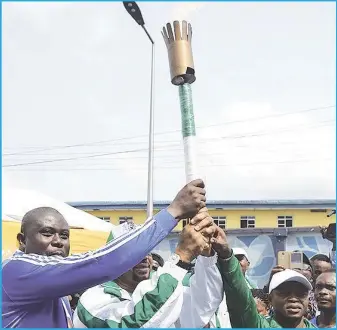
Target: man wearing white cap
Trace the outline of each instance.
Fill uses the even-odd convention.
[[[285,270],[275,274],[271,280],[269,288],[270,299],[274,312],[271,317],[266,317],[258,314],[255,301],[250,290],[247,286],[238,261],[229,245],[225,234],[221,228],[217,227],[212,242],[212,246],[218,255],[218,265],[223,281],[224,290],[226,295],[228,310],[230,317],[232,328],[314,328],[316,327],[303,316],[306,314],[309,301],[309,292],[312,288],[311,283],[301,274],[292,270]]]
[[[249,268],[250,264],[248,253],[242,248],[233,248],[233,253],[238,260],[240,264],[241,269],[246,281],[246,283],[249,289],[255,289],[257,288],[249,279],[246,274]]]

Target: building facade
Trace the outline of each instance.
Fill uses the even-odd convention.
[[[251,280],[261,289],[268,281],[271,269],[276,265],[277,253],[284,250],[290,251],[299,250],[304,252],[309,258],[317,253],[323,253],[329,255],[332,247],[330,242],[324,239],[320,233],[319,225],[323,226],[336,221],[335,217],[326,217],[335,208],[335,200],[291,200],[287,201],[208,201],[207,206],[216,223],[226,229],[226,233],[231,246],[244,248],[248,253],[250,262],[248,274]],[[77,202],[69,204],[75,207],[116,225],[125,221],[131,220],[139,225],[146,220],[146,202],[127,202],[123,203],[109,202]],[[179,232],[186,222],[180,222],[176,229],[157,246],[155,247],[154,252],[159,253],[166,260],[175,250],[179,237]],[[157,202],[154,206],[156,212],[168,206],[168,202]]]
[[[208,201],[207,204],[208,209],[216,224],[223,228],[228,229],[263,228],[290,228],[313,227],[328,225],[331,221],[326,215],[336,208],[336,200],[278,200],[274,201],[268,200],[265,201]],[[146,202],[101,202],[73,202],[68,204],[74,207],[80,209],[115,225],[128,221],[132,221],[136,224],[142,224],[146,219]],[[154,207],[155,213],[168,206],[169,202],[155,202]],[[183,221],[174,229],[179,232],[187,222]]]

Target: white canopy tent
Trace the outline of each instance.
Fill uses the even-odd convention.
[[[17,234],[20,230],[22,217],[29,211],[38,207],[50,207],[54,208],[62,214],[68,222],[71,229],[70,241],[71,245],[71,253],[81,253],[97,249],[105,244],[111,230],[115,226],[85,212],[74,208],[64,203],[42,194],[31,190],[19,189],[3,189],[2,210],[2,256],[3,260],[11,256],[19,246],[16,238]]]
[[[26,212],[38,207],[53,207],[63,215],[71,227],[76,228],[81,228],[89,230],[98,231],[110,232],[113,226],[111,223],[104,222],[100,219],[85,212],[74,208],[63,202],[58,201],[50,197],[32,190],[18,189],[4,189],[2,199],[2,219],[10,221],[21,221]]]

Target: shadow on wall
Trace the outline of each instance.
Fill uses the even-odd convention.
[[[276,265],[276,257],[278,252],[276,246],[277,238],[273,235],[232,235],[228,234],[228,240],[232,247],[239,247],[245,249],[248,253],[251,265],[247,275],[260,289],[267,283],[271,269]],[[320,233],[308,233],[294,232],[287,235],[282,248],[288,251],[299,250],[304,252],[309,258],[318,253],[329,255],[331,248],[331,243],[323,239]],[[166,261],[172,252],[174,252],[178,242],[178,233],[172,234],[157,246],[154,251],[162,256]]]

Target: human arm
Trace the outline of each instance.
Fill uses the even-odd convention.
[[[47,298],[53,298],[65,296],[75,292],[83,291],[88,288],[115,279],[127,271],[138,263],[176,226],[177,222],[165,209],[141,227],[131,231],[112,241],[100,249],[93,252],[82,254],[73,255],[66,258],[56,257],[50,257],[32,254],[20,254],[11,258],[11,260],[2,268],[3,283],[3,287],[9,296],[13,301],[17,301],[21,304],[37,302]]]
[[[261,327],[261,320],[258,314],[255,301],[250,290],[248,288],[239,263],[237,259],[233,254],[232,250],[229,245],[225,233],[218,227],[218,228],[212,240],[214,249],[218,254],[218,264],[223,283],[224,291],[226,295],[226,300],[232,328],[257,328]]]
[[[47,298],[54,298],[68,295],[73,292],[79,292],[96,285],[116,278],[130,269],[142,260],[158,243],[164,239],[176,225],[178,220],[197,213],[205,204],[205,194],[203,182],[199,180],[195,180],[180,191],[168,209],[160,212],[152,219],[148,220],[144,225],[129,232],[112,241],[102,248],[94,252],[71,256],[66,258],[45,256],[32,254],[20,254],[11,258],[9,262],[2,269],[3,288],[11,299],[21,305],[39,302]]]
[[[89,289],[82,297],[74,318],[75,326],[95,327],[126,328],[144,327],[149,328],[154,328],[158,327],[162,328],[169,327],[177,320],[180,314],[183,301],[183,280],[187,272],[183,265],[179,266],[176,256],[172,256],[170,260],[166,262],[163,267],[159,267],[157,271],[153,273],[150,279],[140,282],[137,286],[130,299],[117,291],[121,297],[116,297],[116,287],[113,287],[110,292],[104,289],[104,296],[102,286],[98,286],[93,289]],[[191,226],[186,226],[182,232],[175,253],[179,258],[187,264],[190,263],[194,255],[198,255],[203,250],[205,243],[203,236],[195,231]],[[101,294],[95,297],[95,292]],[[110,293],[109,298],[106,297]]]

